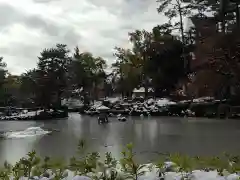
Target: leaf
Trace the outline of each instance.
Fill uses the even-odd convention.
[[[32,170],[32,176],[39,176],[43,174],[43,172],[40,166],[35,166]]]
[[[137,175],[138,176],[142,176],[148,171],[140,171],[142,172],[138,172]]]
[[[169,5],[171,1],[172,0],[163,0],[165,1],[159,0],[161,1],[156,1],[161,3],[157,9],[158,13],[162,13]]]
[[[126,145],[127,148],[130,152],[133,148],[133,145],[134,144],[130,143]]]
[[[164,12],[164,15],[168,17],[170,20],[178,15],[178,12],[177,11],[173,9],[169,9],[168,11]]]
[[[180,27],[180,22],[176,22],[176,24],[175,22],[173,26],[176,27]]]
[[[137,169],[139,171],[146,167],[146,165],[142,164],[144,165],[140,165]]]

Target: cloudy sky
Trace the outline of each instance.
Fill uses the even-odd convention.
[[[7,63],[9,71],[14,74],[19,74],[27,70],[36,66],[37,57],[43,48],[50,47],[58,43],[67,44],[72,50],[77,44],[82,51],[90,51],[96,56],[100,56],[106,59],[109,64],[114,61],[113,50],[114,46],[128,47],[128,33],[136,29],[145,29],[149,30],[155,25],[163,23],[167,20],[156,12],[157,4],[154,0],[0,0],[0,56],[4,56],[4,61]]]

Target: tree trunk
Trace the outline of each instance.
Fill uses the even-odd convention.
[[[63,92],[61,91],[60,90],[57,94],[57,98],[56,107],[59,108],[61,107],[61,96]]]
[[[83,88],[83,92],[82,90],[83,94],[84,108],[85,109],[89,106],[90,102],[89,101],[89,97],[88,96],[85,88]]]
[[[177,0],[178,4],[178,8],[180,21],[180,30],[183,46],[182,53],[184,64],[184,70],[186,74],[187,71],[187,59],[185,53],[185,46],[184,48],[185,42],[184,31],[183,22],[183,18],[181,5]],[[184,83],[183,85],[186,92],[187,92],[187,85]]]
[[[228,5],[228,1],[226,0],[221,0],[220,5],[220,10],[221,24],[221,29],[222,33],[225,33],[226,29],[225,23],[225,19],[226,9]]]
[[[149,88],[148,83],[148,79],[145,78],[145,83],[144,87],[145,91],[145,99],[147,99],[149,94],[148,91]]]
[[[237,29],[240,29],[240,18],[239,5],[240,4],[236,3],[236,17]]]

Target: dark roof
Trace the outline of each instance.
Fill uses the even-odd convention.
[[[218,22],[216,17],[204,17],[194,16],[189,18],[191,19],[191,20],[194,25],[196,26],[200,23],[203,22],[212,23],[216,24]]]

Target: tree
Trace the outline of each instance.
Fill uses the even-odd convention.
[[[106,76],[104,80],[104,88],[105,96],[106,96],[108,97],[113,95],[115,86],[113,85],[115,85],[114,74],[112,73],[108,74],[106,74]]]
[[[22,74],[20,77],[20,89],[19,89],[21,96],[21,102],[22,106],[30,107],[35,105],[34,103],[37,99],[36,100],[36,96],[40,93],[38,92],[40,87],[38,85],[38,76],[39,78],[38,71],[35,69],[34,69],[27,71],[28,72]]]
[[[239,65],[240,57],[240,37],[238,33],[238,31],[236,31],[229,34],[224,35],[219,35],[218,39],[217,39],[212,53],[210,57],[211,61],[210,62],[210,67],[218,73],[224,76],[226,79],[227,84],[225,83],[226,86],[234,86],[238,88],[240,87],[240,63]]]
[[[5,79],[5,82],[3,86],[5,92],[4,95],[4,101],[5,101],[4,105],[7,106],[19,106],[21,101],[21,97],[19,89],[20,89],[20,80],[19,76],[16,76],[9,74],[8,75]]]
[[[56,105],[60,105],[61,100],[61,96],[65,90],[67,86],[68,72],[68,68],[71,61],[71,59],[68,54],[69,54],[69,51],[66,45],[62,44],[57,44],[56,47],[48,49],[44,49],[40,54],[37,71],[38,76],[37,78],[37,82],[39,89],[37,97],[39,102],[41,106],[48,107],[51,103],[55,103]]]
[[[0,57],[0,87],[3,85],[5,77],[7,73],[6,69],[5,71],[6,66],[7,66],[5,62],[3,62],[3,57]]]
[[[6,92],[4,88],[4,85],[7,73],[6,69],[5,69],[7,65],[5,64],[7,63],[3,62],[3,57],[0,57],[0,103],[1,105],[5,105],[5,94]]]
[[[94,95],[97,95],[98,86],[102,83],[103,83],[105,78],[105,74],[104,69],[106,68],[106,64],[105,60],[100,57],[94,57],[91,53],[87,52],[82,52],[81,54],[77,46],[73,55],[73,60],[71,66],[71,79],[74,86],[80,89],[82,88],[83,89],[83,93],[86,98],[86,92],[92,92]],[[96,96],[94,97],[97,98]]]
[[[169,24],[171,24],[174,29],[178,29],[180,30],[182,42],[185,43],[184,32],[184,27],[183,25],[184,17],[187,17],[191,15],[192,14],[191,10],[193,9],[193,2],[190,2],[186,3],[186,0],[158,0],[159,4],[160,4],[158,8],[157,7],[158,13],[164,13],[165,16],[169,18]],[[179,21],[178,21],[172,25],[171,21],[172,21],[173,18],[177,18],[175,17],[179,17]]]
[[[240,37],[237,30],[233,32],[228,34],[219,34],[217,38],[214,46],[212,51],[213,52],[209,54],[210,63],[209,61],[209,67],[216,72],[222,76],[223,76],[223,85],[221,89],[220,88],[220,92],[223,92],[219,98],[229,98],[231,94],[230,92],[230,88],[234,88],[235,92],[239,92],[240,88],[240,66],[239,62],[240,58]]]
[[[179,79],[184,75],[184,69],[182,55],[184,46],[182,42],[178,40],[173,36],[171,35],[172,29],[169,28],[169,24],[164,24],[161,26],[155,26],[150,33],[144,30],[137,30],[132,33],[129,33],[131,43],[133,44],[132,49],[116,48],[115,56],[117,57],[117,61],[113,65],[115,71],[120,77],[119,81],[122,87],[128,92],[132,92],[133,88],[137,87],[139,85],[143,85],[147,91],[150,84],[156,90],[157,94],[161,94],[163,90],[167,90],[168,94],[170,90],[172,90],[175,85]],[[147,98],[147,92],[146,95]]]
[[[237,0],[220,0],[219,15],[220,20],[222,21],[222,31],[225,32],[226,32],[226,24],[227,26],[227,27],[236,25],[239,31],[240,25],[240,17],[239,6],[240,2]]]
[[[157,95],[161,95],[164,91],[168,94],[174,89],[179,79],[185,75],[184,63],[182,55],[183,49],[184,44],[171,34],[171,31],[166,31],[164,26],[158,26],[153,28],[152,33],[152,42],[149,47],[147,52],[149,59],[145,66],[150,78],[152,79],[152,83]]]
[[[140,85],[142,77],[143,69],[143,62],[141,56],[138,55],[129,49],[125,49],[116,47],[115,50],[116,51],[114,55],[117,59],[115,63],[112,64],[113,70],[114,68],[115,78],[116,82],[118,82],[118,88],[122,94],[122,96],[126,96],[124,95],[130,96],[132,92],[132,91],[136,86]],[[120,77],[117,80],[116,77]]]
[[[217,19],[221,22],[221,28],[222,32],[225,32],[231,30],[233,26],[239,28],[240,26],[239,4],[240,2],[237,0],[194,0],[197,5],[198,8],[199,6],[202,10],[203,8],[203,13],[207,11],[210,12],[212,12]]]
[[[139,67],[141,68],[141,72],[142,76],[140,76],[140,80],[145,89],[145,97],[148,97],[148,85],[149,85],[148,81],[149,77],[145,67],[146,67],[147,62],[149,61],[149,57],[148,50],[150,47],[152,43],[153,39],[152,32],[148,32],[144,30],[140,31],[141,30],[136,30],[135,32],[131,33],[129,33],[130,39],[130,41],[133,45],[133,51],[135,55],[135,59],[137,60],[138,66]]]

